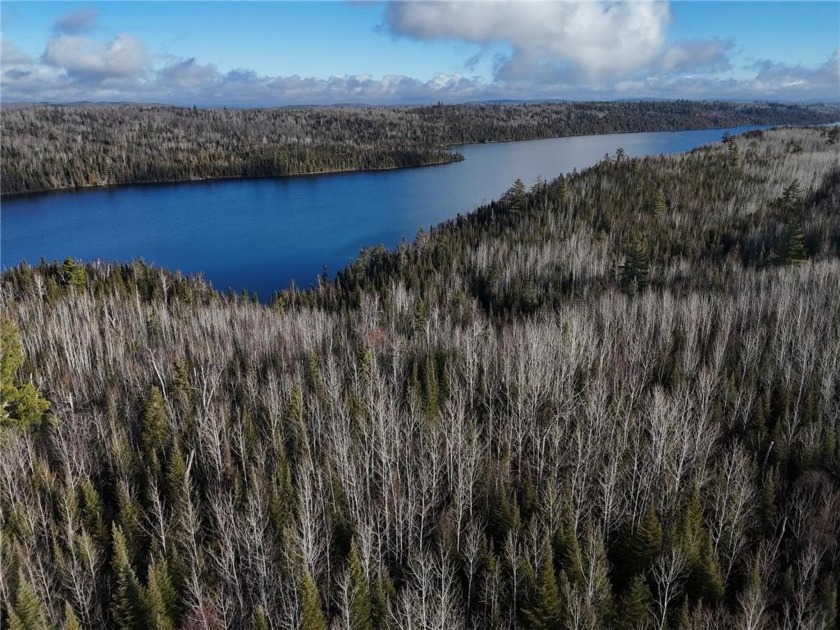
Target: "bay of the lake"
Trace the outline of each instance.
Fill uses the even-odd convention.
[[[25,260],[34,265],[42,258],[123,261],[141,258],[154,265],[191,274],[200,273],[218,289],[256,292],[264,299],[295,281],[299,287],[313,284],[325,265],[331,273],[348,264],[363,247],[383,244],[391,248],[432,226],[501,196],[518,177],[529,187],[539,179],[551,180],[559,175],[590,166],[622,147],[630,157],[684,152],[721,139],[725,131],[735,134],[755,127],[742,128],[602,135],[453,147],[466,158],[463,162],[411,169],[252,180],[230,180],[102,188],[3,199],[0,214],[0,264],[4,269]]]

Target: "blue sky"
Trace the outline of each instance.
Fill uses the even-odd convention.
[[[840,2],[601,2],[455,2],[385,2],[2,2],[2,97],[4,101],[132,101],[208,105],[253,106],[319,103],[398,103],[457,102],[497,98],[540,99],[726,98],[795,101],[840,101]]]

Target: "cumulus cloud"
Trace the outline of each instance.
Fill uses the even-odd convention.
[[[69,35],[60,35],[49,40],[43,58],[46,63],[66,71],[68,75],[98,80],[110,78],[122,78],[135,76],[143,72],[148,62],[148,58],[143,44],[130,34],[119,34],[108,43],[100,44],[86,37]]]
[[[0,60],[2,60],[3,66],[7,67],[32,64],[32,60],[22,52],[9,40],[1,35],[0,36]]]
[[[665,42],[665,30],[670,17],[667,4],[648,0],[629,3],[596,1],[581,3],[548,2],[544,3],[510,2],[443,1],[391,2],[386,11],[386,24],[393,33],[416,39],[448,39],[483,45],[505,44],[512,47],[513,53],[497,62],[497,78],[507,81],[532,80],[535,73],[552,79],[560,69],[564,74],[568,71],[587,79],[602,78],[638,70],[651,62]]]
[[[396,30],[416,38],[451,38],[483,44],[508,43],[496,61],[494,75],[487,79],[455,73],[439,73],[425,79],[394,74],[378,77],[363,73],[331,77],[265,76],[246,68],[222,72],[216,65],[191,58],[158,57],[155,64],[143,44],[130,34],[121,34],[106,43],[87,36],[56,33],[47,43],[45,52],[37,60],[24,54],[10,41],[2,37],[2,74],[0,95],[3,101],[119,101],[162,102],[180,105],[268,106],[298,104],[372,103],[401,104],[509,99],[720,98],[792,100],[837,100],[840,96],[840,53],[836,52],[820,67],[792,66],[765,60],[753,66],[754,76],[735,79],[719,71],[728,69],[733,42],[718,39],[663,44],[665,14],[661,5],[551,4],[528,4],[525,14],[516,4],[497,4],[490,9],[481,8],[479,20],[468,19],[458,2],[396,4],[387,10]],[[609,55],[598,49],[601,43],[609,41]],[[641,34],[641,44],[630,35]]]
[[[727,40],[715,39],[709,40],[692,40],[676,44],[667,49],[660,58],[659,65],[664,71],[717,71],[729,69],[730,65],[727,55],[734,47],[734,42]]]
[[[98,12],[94,9],[90,8],[83,8],[65,15],[58,19],[54,25],[54,30],[59,33],[74,35],[90,32],[95,27],[98,16]]]
[[[755,88],[771,93],[798,91],[802,91],[806,93],[815,91],[833,95],[833,99],[840,99],[840,49],[836,49],[831,57],[823,65],[812,69],[804,68],[800,65],[792,66],[767,60],[763,60],[757,63],[758,73],[753,83]]]

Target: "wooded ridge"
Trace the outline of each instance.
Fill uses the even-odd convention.
[[[840,517],[840,146],[833,128],[756,131],[678,156],[630,159],[620,152],[590,169],[527,189],[515,182],[503,198],[423,234],[396,250],[369,248],[348,269],[310,289],[279,292],[271,305],[216,292],[203,281],[136,263],[84,265],[74,260],[13,268],[2,275],[2,417],[0,421],[0,623],[5,628],[438,628],[697,628],[836,629]]]
[[[144,105],[27,106],[0,110],[0,133],[2,137],[1,194],[14,194],[105,185],[185,181],[213,178],[267,177],[340,171],[407,167],[450,162],[462,157],[448,149],[451,145],[478,142],[521,140],[575,135],[756,125],[823,123],[840,120],[840,107],[676,101],[672,102],[637,102],[444,105],[425,107],[323,107],[263,109],[205,109]]]

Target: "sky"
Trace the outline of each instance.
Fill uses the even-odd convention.
[[[409,104],[507,99],[524,100],[706,99],[840,102],[840,2],[609,1],[555,2],[438,0],[310,2],[13,2],[0,2],[0,98],[6,103],[20,101],[73,102],[77,101],[138,102],[230,107],[368,103]]]

